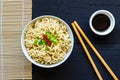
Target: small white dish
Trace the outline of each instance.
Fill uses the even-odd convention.
[[[102,36],[106,35],[112,32],[115,26],[115,19],[111,12],[110,12],[106,10],[99,10],[95,12],[91,15],[89,22],[90,29],[96,34]],[[92,23],[93,19],[96,15],[98,15],[101,14],[105,15],[109,18],[110,22],[110,23],[109,27],[105,30],[103,31],[99,31],[94,28]]]

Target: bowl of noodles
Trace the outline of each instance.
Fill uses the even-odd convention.
[[[55,67],[61,64],[67,60],[71,53],[73,48],[74,43],[74,39],[73,34],[68,24],[63,20],[55,16],[49,15],[45,15],[38,17],[29,22],[25,27],[22,32],[21,39],[21,44],[22,50],[27,59],[35,65],[40,66],[38,67],[49,68]]]

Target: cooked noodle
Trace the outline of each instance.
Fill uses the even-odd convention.
[[[68,33],[68,31],[66,25],[62,22],[54,18],[50,17],[45,17],[41,19],[38,19],[33,23],[29,25],[25,32],[25,36],[24,40],[26,48],[28,53],[31,57],[33,59],[37,62],[43,64],[48,65],[56,63],[62,61],[65,57],[68,51],[71,47],[71,42],[70,37]],[[51,46],[46,45],[40,45],[38,46],[34,45],[34,43],[35,39],[39,39],[44,37],[42,35],[46,33],[46,31],[50,31],[52,35],[53,34],[55,33],[58,36],[56,36],[59,42],[56,44],[52,43]],[[47,46],[48,50],[45,50],[46,46]]]

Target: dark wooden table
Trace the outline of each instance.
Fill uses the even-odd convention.
[[[32,18],[35,18],[39,16],[48,14],[49,15],[53,15],[59,17],[63,19],[71,26],[70,24],[75,20],[77,20],[80,25],[88,37],[95,46],[100,53],[101,55],[107,63],[111,68],[118,78],[120,79],[120,36],[120,0],[33,0],[32,14]],[[33,69],[32,68],[33,80],[98,80],[98,79],[89,61],[74,32],[73,30],[74,35],[75,43],[73,51],[71,55],[67,61],[61,65],[55,68],[47,69],[41,68],[34,65],[32,65]],[[92,13],[96,11],[96,10],[105,9],[109,11],[114,15],[116,22],[116,23],[115,27],[112,33],[108,35],[103,37],[95,35],[90,29],[89,24],[89,19]],[[104,80],[113,80],[109,73],[107,71],[91,50],[89,47],[88,47],[93,58],[97,66],[100,71],[101,75],[103,76]]]

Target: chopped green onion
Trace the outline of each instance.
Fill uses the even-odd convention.
[[[48,38],[52,38],[50,37],[52,36],[50,31],[46,31],[46,35]]]
[[[44,39],[40,39],[39,41],[39,45],[45,45],[46,43]]]
[[[46,45],[46,41],[43,39],[36,39],[34,42],[34,44],[35,46],[40,45]]]
[[[49,51],[49,49],[46,45],[45,50],[48,51]]]
[[[48,32],[47,30],[46,35],[48,38],[49,39],[51,39],[49,40],[55,44],[57,44],[59,42],[56,37],[56,33],[55,31],[53,36],[49,30]]]
[[[50,39],[53,43],[57,44],[58,42],[57,38],[55,37],[51,37],[51,39]]]
[[[54,38],[53,43],[57,44],[59,42],[56,38],[55,40]]]
[[[35,44],[37,47],[38,42],[38,39],[37,38],[34,42],[34,46]]]

